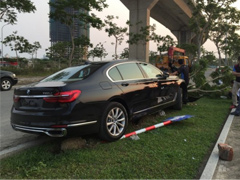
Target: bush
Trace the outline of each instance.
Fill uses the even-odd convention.
[[[10,71],[14,73],[18,76],[44,76],[49,75],[57,71],[59,71],[59,69],[57,68],[47,68],[43,66],[39,66],[31,67],[19,68],[10,66],[8,67],[2,67],[1,69],[3,70]]]

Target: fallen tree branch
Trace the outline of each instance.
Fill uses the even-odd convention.
[[[220,92],[227,89],[229,87],[225,87],[225,88],[213,90],[203,90],[199,88],[193,89],[188,90],[188,92],[200,92],[207,93]]]
[[[225,76],[219,76],[211,80],[207,81],[202,85],[198,88],[201,88],[205,85],[211,83],[209,82],[213,82],[213,81],[221,78]]]

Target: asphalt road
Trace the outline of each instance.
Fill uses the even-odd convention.
[[[10,114],[11,108],[13,101],[13,89],[9,91],[0,91],[0,105],[1,103],[0,112],[0,151],[4,150],[5,149],[14,147],[18,145],[23,144],[27,142],[34,141],[38,141],[39,137],[40,139],[39,135],[25,133],[18,131],[13,130],[10,124]]]

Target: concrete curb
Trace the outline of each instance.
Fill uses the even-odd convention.
[[[31,147],[42,144],[43,143],[49,141],[48,139],[40,139],[36,141],[31,141],[26,143],[17,145],[17,146],[2,150],[1,152],[0,150],[0,160],[13,154],[21,151],[30,147]]]
[[[218,143],[225,143],[227,136],[231,126],[232,122],[234,118],[234,115],[229,115],[227,120],[219,137],[211,154],[206,165],[202,174],[200,178],[200,180],[207,179],[212,179],[213,176],[217,166],[219,158],[218,151]],[[231,112],[236,111],[233,108]]]

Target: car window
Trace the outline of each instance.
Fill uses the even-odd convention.
[[[158,76],[156,75],[162,74],[162,71],[155,67],[149,64],[145,63],[140,63],[140,65],[145,72],[147,74],[148,78],[155,78]]]
[[[89,76],[99,68],[101,66],[95,65],[87,64],[89,65],[84,65],[80,66],[72,67],[67,68],[60,71],[42,80],[41,82],[56,81],[68,81],[81,80],[87,78]]]
[[[113,81],[118,81],[122,80],[122,78],[117,68],[116,67],[112,68],[109,72],[109,75]]]
[[[127,63],[125,64],[121,64],[116,66],[120,73],[123,78],[123,80],[139,79],[143,79],[144,77],[141,71],[136,63]]]

